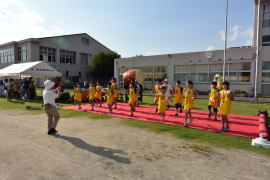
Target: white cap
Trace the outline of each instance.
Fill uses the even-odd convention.
[[[52,88],[53,87],[55,83],[50,80],[46,80],[44,83],[45,89],[47,89],[47,90]]]
[[[164,79],[164,82],[168,82],[168,80],[166,79]]]

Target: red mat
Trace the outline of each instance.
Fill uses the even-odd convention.
[[[207,117],[208,112],[204,111],[193,110],[193,122],[187,127],[203,130],[227,134],[244,137],[250,138],[254,138],[258,137],[259,131],[258,127],[259,123],[257,117],[253,116],[241,115],[235,115],[233,114],[229,115],[229,118],[231,130],[228,132],[220,132],[221,124],[221,117],[218,117],[218,121],[214,121]],[[175,112],[175,108],[170,108],[166,113],[165,122],[160,122],[161,116],[157,115],[153,106],[140,105],[140,107],[137,107],[133,117],[130,117],[130,108],[128,104],[122,103],[118,103],[118,109],[113,109],[113,113],[111,114],[108,113],[108,108],[106,104],[103,104],[103,107],[95,107],[94,111],[90,111],[90,105],[82,105],[82,109],[78,109],[76,105],[63,107],[65,109],[80,111],[85,111],[93,113],[104,114],[111,115],[117,117],[133,119],[153,122],[174,125],[179,126],[183,126],[184,120],[184,113],[182,113],[177,117],[174,116]]]

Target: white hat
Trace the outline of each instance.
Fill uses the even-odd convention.
[[[45,89],[47,89],[47,90],[52,88],[53,87],[55,83],[50,80],[46,80],[44,83]]]
[[[164,82],[168,82],[168,80],[166,79],[164,79]]]

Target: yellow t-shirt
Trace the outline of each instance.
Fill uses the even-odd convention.
[[[101,86],[96,86],[96,89],[95,98],[101,100],[102,98],[102,90],[101,92],[102,88]]]
[[[195,95],[193,91],[193,89],[185,89],[183,95],[184,93],[184,109],[186,110],[188,108],[192,108],[194,104],[195,100]]]
[[[219,113],[222,115],[226,115],[230,114],[231,108],[232,100],[228,97],[231,91],[229,90],[222,90],[220,93],[220,100]]]
[[[158,101],[158,97],[157,97],[160,92],[161,94],[161,89],[162,85],[157,85],[159,84],[155,85],[155,101]]]
[[[220,92],[222,89],[222,85],[223,83],[221,79],[218,83],[217,81],[217,88]]]
[[[181,104],[182,103],[183,95],[181,91],[180,87],[176,87],[174,90],[174,104]]]
[[[134,89],[129,89],[129,99],[128,103],[131,105],[135,104],[137,99],[137,94],[136,94]]]
[[[159,93],[157,97],[158,99],[158,111],[159,115],[160,113],[164,114],[166,112],[167,104],[166,98],[166,94]]]
[[[95,97],[96,90],[95,87],[90,87],[89,90],[89,100],[93,100]]]
[[[114,90],[113,97],[116,98],[118,97],[118,92],[117,85],[114,81],[111,86],[112,89]]]
[[[209,98],[209,105],[210,105],[215,108],[219,107],[218,106],[218,100],[219,90],[216,88],[211,88]]]
[[[107,89],[106,91],[107,103],[108,105],[112,105],[113,103],[113,97],[114,99],[113,94],[113,90],[111,89]]]
[[[82,102],[82,92],[81,94],[82,90],[81,88],[76,88],[74,94],[74,100],[78,102]]]

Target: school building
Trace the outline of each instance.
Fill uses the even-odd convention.
[[[91,62],[93,56],[101,51],[106,52],[111,50],[84,32],[80,34],[74,34],[58,36],[38,38],[31,38],[19,41],[15,41],[3,44],[0,45],[0,69],[4,68],[12,64],[17,63],[29,62],[38,61],[43,61],[49,64],[57,70],[63,74],[62,80],[66,83],[78,82],[82,82],[90,78],[87,72],[88,67]],[[42,86],[43,79],[37,79],[37,84]]]
[[[123,73],[129,69],[140,69],[144,74],[144,88],[151,89],[157,80],[167,78],[171,84],[172,83],[177,80],[183,81],[192,80],[196,89],[201,92],[207,92],[209,89],[209,85],[216,73],[223,75],[223,70],[224,50],[215,50],[211,51],[205,51],[173,54],[169,54],[149,56],[141,56],[116,59],[114,68],[115,76],[119,82],[119,86],[123,85],[122,77]],[[231,89],[238,90],[244,90],[250,93],[254,92],[256,65],[257,35],[257,23],[259,23],[259,50],[258,73],[258,94],[270,95],[270,0],[261,0],[260,4],[255,0],[255,12],[254,35],[252,46],[233,47],[227,49],[226,68],[225,75],[226,79],[231,83]],[[259,13],[257,11],[258,5],[260,9]],[[258,15],[259,14],[259,22],[257,22]]]

